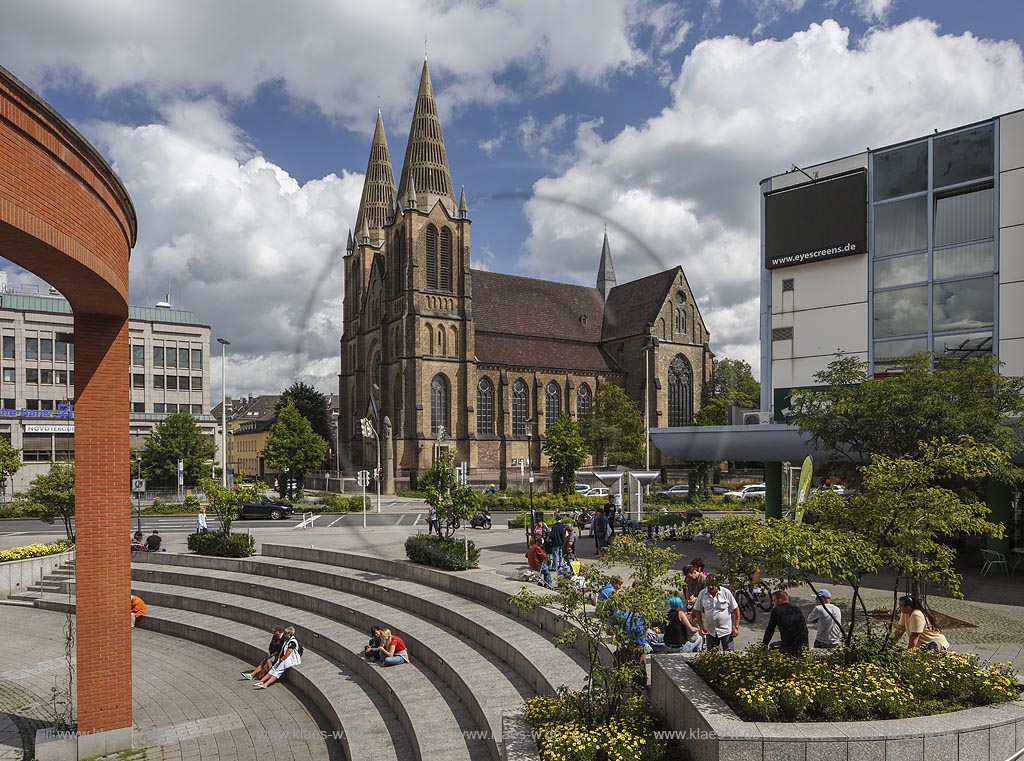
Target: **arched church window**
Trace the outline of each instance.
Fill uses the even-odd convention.
[[[692,424],[693,414],[693,374],[690,364],[683,355],[679,354],[670,363],[668,374],[668,427],[686,426]]]
[[[437,330],[437,354],[443,356],[447,354],[447,347],[446,332],[444,326],[439,326]]]
[[[546,386],[545,403],[545,430],[550,429],[554,425],[561,413],[561,403],[560,388],[558,383],[554,381],[550,381]]]
[[[476,430],[478,435],[489,436],[494,434],[494,387],[489,378],[485,377],[479,381],[477,389],[476,416],[477,425]]]
[[[440,428],[444,427],[445,431],[451,434],[449,410],[449,382],[443,374],[438,374],[433,379],[431,385],[431,434],[436,436]]]
[[[427,288],[436,290],[438,287],[438,233],[437,228],[433,225],[428,225],[426,229],[426,281]]]
[[[453,264],[452,235],[451,231],[448,227],[444,227],[441,232],[438,286],[441,291],[453,292]]]
[[[425,324],[425,329],[427,336],[427,346],[424,347],[430,355],[435,355],[435,336],[433,326],[429,323]]]
[[[659,319],[661,335],[662,340],[666,340],[668,337],[666,329],[666,322],[663,317]]]
[[[518,379],[513,385],[512,390],[511,410],[512,416],[512,436],[525,436],[527,432],[528,404],[527,385],[522,379]]]
[[[451,342],[449,348],[451,356],[458,356],[458,329],[454,326],[450,328],[450,334]]]
[[[592,404],[592,393],[590,387],[584,383],[577,388],[576,409],[577,420],[581,420],[589,414]]]

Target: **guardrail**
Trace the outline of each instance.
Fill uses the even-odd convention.
[[[304,529],[312,526],[318,515],[311,512],[302,513],[302,518],[299,524],[293,527],[296,529]]]

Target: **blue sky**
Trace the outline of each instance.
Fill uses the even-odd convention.
[[[454,183],[467,186],[475,266],[568,282],[593,283],[606,222],[620,282],[681,263],[700,304],[717,354],[757,362],[757,184],[767,175],[1024,107],[1024,5],[1017,0],[965,3],[958,0],[489,0],[485,2],[419,2],[415,0],[263,2],[140,2],[37,0],[8,6],[0,33],[0,63],[34,88],[96,144],[123,178],[139,211],[140,237],[132,259],[132,302],[154,303],[169,289],[176,306],[192,309],[235,349],[229,393],[271,393],[298,378],[334,391],[342,288],[340,256],[354,218],[377,108],[382,111],[397,176],[426,41]],[[31,282],[29,275],[11,269],[11,282]]]

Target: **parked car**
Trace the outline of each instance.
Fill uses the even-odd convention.
[[[726,494],[730,491],[728,488],[720,485],[711,485],[710,488],[712,494],[716,496],[721,496]]]
[[[579,495],[586,495],[590,491],[591,487],[584,483],[575,483],[575,493]]]
[[[811,490],[810,494],[815,494],[830,491],[838,495],[845,495],[845,488],[839,484],[832,484],[828,485],[822,485]]]
[[[662,494],[673,496],[685,497],[689,495],[689,486],[685,484],[677,484],[663,491]]]
[[[269,499],[264,496],[251,501],[243,502],[236,516],[237,519],[260,518],[268,518],[272,520],[278,520],[293,515],[294,509],[291,505]]]
[[[611,491],[606,487],[593,487],[588,490],[585,494],[585,496],[592,497],[607,497]]]
[[[747,485],[738,490],[727,492],[723,496],[736,498],[741,500],[745,500],[752,497],[765,497],[766,493],[766,484],[762,483],[759,484]]]

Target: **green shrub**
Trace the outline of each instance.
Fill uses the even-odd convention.
[[[189,535],[187,541],[188,549],[198,554],[211,556],[235,558],[242,558],[251,556],[254,552],[255,543],[253,537],[249,534],[236,533],[226,535],[219,532],[194,533]]]
[[[183,502],[183,506],[197,511],[201,505],[199,498],[193,495],[190,495],[185,498]]]
[[[347,496],[330,494],[324,496],[320,503],[305,506],[304,504],[303,509],[308,512],[361,512],[364,508],[364,504],[362,496]],[[372,498],[368,494],[366,501],[370,502]]]
[[[449,538],[432,535],[414,535],[407,539],[405,545],[407,557],[413,562],[428,565],[446,570],[464,570],[476,567],[479,559],[480,553],[473,542],[468,542],[468,563],[466,559],[466,544],[464,540],[456,538]]]
[[[424,499],[426,496],[426,492],[422,491],[417,491],[409,489],[405,490],[396,490],[396,496],[400,497],[411,498],[415,498]]]

